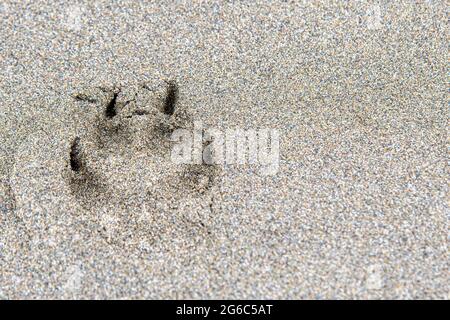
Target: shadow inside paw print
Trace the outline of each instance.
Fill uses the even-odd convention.
[[[85,210],[85,219],[91,228],[97,231],[109,242],[128,249],[133,248],[143,250],[172,241],[197,242],[211,239],[210,221],[213,217],[213,191],[218,170],[215,166],[206,164],[182,165],[172,162],[170,156],[172,143],[171,134],[176,129],[192,129],[193,123],[190,116],[178,102],[179,91],[175,82],[163,82],[124,88],[94,88],[73,96],[77,109],[85,111],[75,117],[77,124],[77,134],[70,143],[70,149],[67,153],[67,178],[72,194]]]

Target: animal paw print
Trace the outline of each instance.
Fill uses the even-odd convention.
[[[151,250],[155,247],[164,248],[174,241],[178,243],[198,243],[212,238],[211,221],[213,214],[214,184],[218,172],[215,166],[203,164],[198,165],[181,165],[172,162],[170,156],[172,143],[171,134],[176,129],[192,129],[193,124],[188,113],[178,102],[179,90],[174,82],[162,82],[140,85],[123,88],[93,88],[73,96],[78,110],[84,110],[74,116],[78,133],[73,137],[67,155],[67,178],[72,194],[85,210],[85,219],[90,229],[98,231],[109,243],[117,245],[124,249]]]

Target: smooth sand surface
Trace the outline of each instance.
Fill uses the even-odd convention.
[[[313,1],[300,4],[278,1],[217,3],[143,4],[129,0],[56,4],[52,1],[0,2],[0,298],[284,298],[340,299],[347,298],[449,298],[448,251],[447,51],[446,2],[440,1],[403,2]],[[265,175],[254,165],[182,166],[171,163],[165,127],[178,126],[190,128],[194,121],[222,129],[278,129],[280,136],[280,167],[276,175]],[[179,92],[174,115],[163,113],[167,81],[177,82]],[[118,90],[119,113],[112,119],[105,119],[107,105]],[[71,169],[70,153],[80,156],[78,172]]]

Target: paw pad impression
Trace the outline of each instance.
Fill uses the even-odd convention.
[[[211,236],[210,222],[213,217],[213,188],[218,170],[215,166],[206,164],[184,165],[173,163],[170,158],[172,131],[179,128],[190,129],[193,125],[191,118],[184,108],[178,104],[179,91],[178,86],[173,82],[162,81],[157,83],[132,86],[124,88],[92,88],[73,96],[77,134],[72,139],[67,155],[67,178],[72,194],[86,211],[87,220],[90,228],[96,230],[110,242],[124,248],[147,248],[158,242],[159,247],[174,241],[203,241]]]

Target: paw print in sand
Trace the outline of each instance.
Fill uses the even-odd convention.
[[[92,111],[81,121],[77,136],[73,138],[68,154],[68,179],[72,193],[80,202],[87,213],[91,215],[89,224],[98,230],[107,241],[125,248],[151,249],[152,245],[160,240],[165,243],[176,241],[195,243],[212,237],[209,222],[212,218],[213,193],[212,188],[217,171],[216,167],[204,164],[196,165],[180,165],[171,161],[172,132],[176,129],[192,129],[193,124],[187,112],[177,105],[178,89],[176,83],[163,81],[152,85],[144,85],[126,88],[98,88],[73,96],[78,104],[83,104]]]
[[[171,161],[172,131],[181,128],[191,130],[194,122],[178,100],[178,89],[175,83],[162,81],[149,84],[117,88],[91,88],[72,96],[70,102],[70,115],[63,116],[64,120],[54,127],[54,132],[36,133],[23,143],[17,152],[16,163],[12,177],[12,183],[18,203],[18,215],[29,228],[42,230],[42,239],[49,239],[49,229],[53,230],[56,237],[61,233],[57,227],[71,223],[81,224],[83,229],[100,235],[110,244],[115,245],[127,252],[140,252],[170,249],[174,245],[191,247],[203,242],[208,243],[214,236],[211,222],[214,217],[214,188],[218,172],[216,166],[204,164],[178,164]]]

